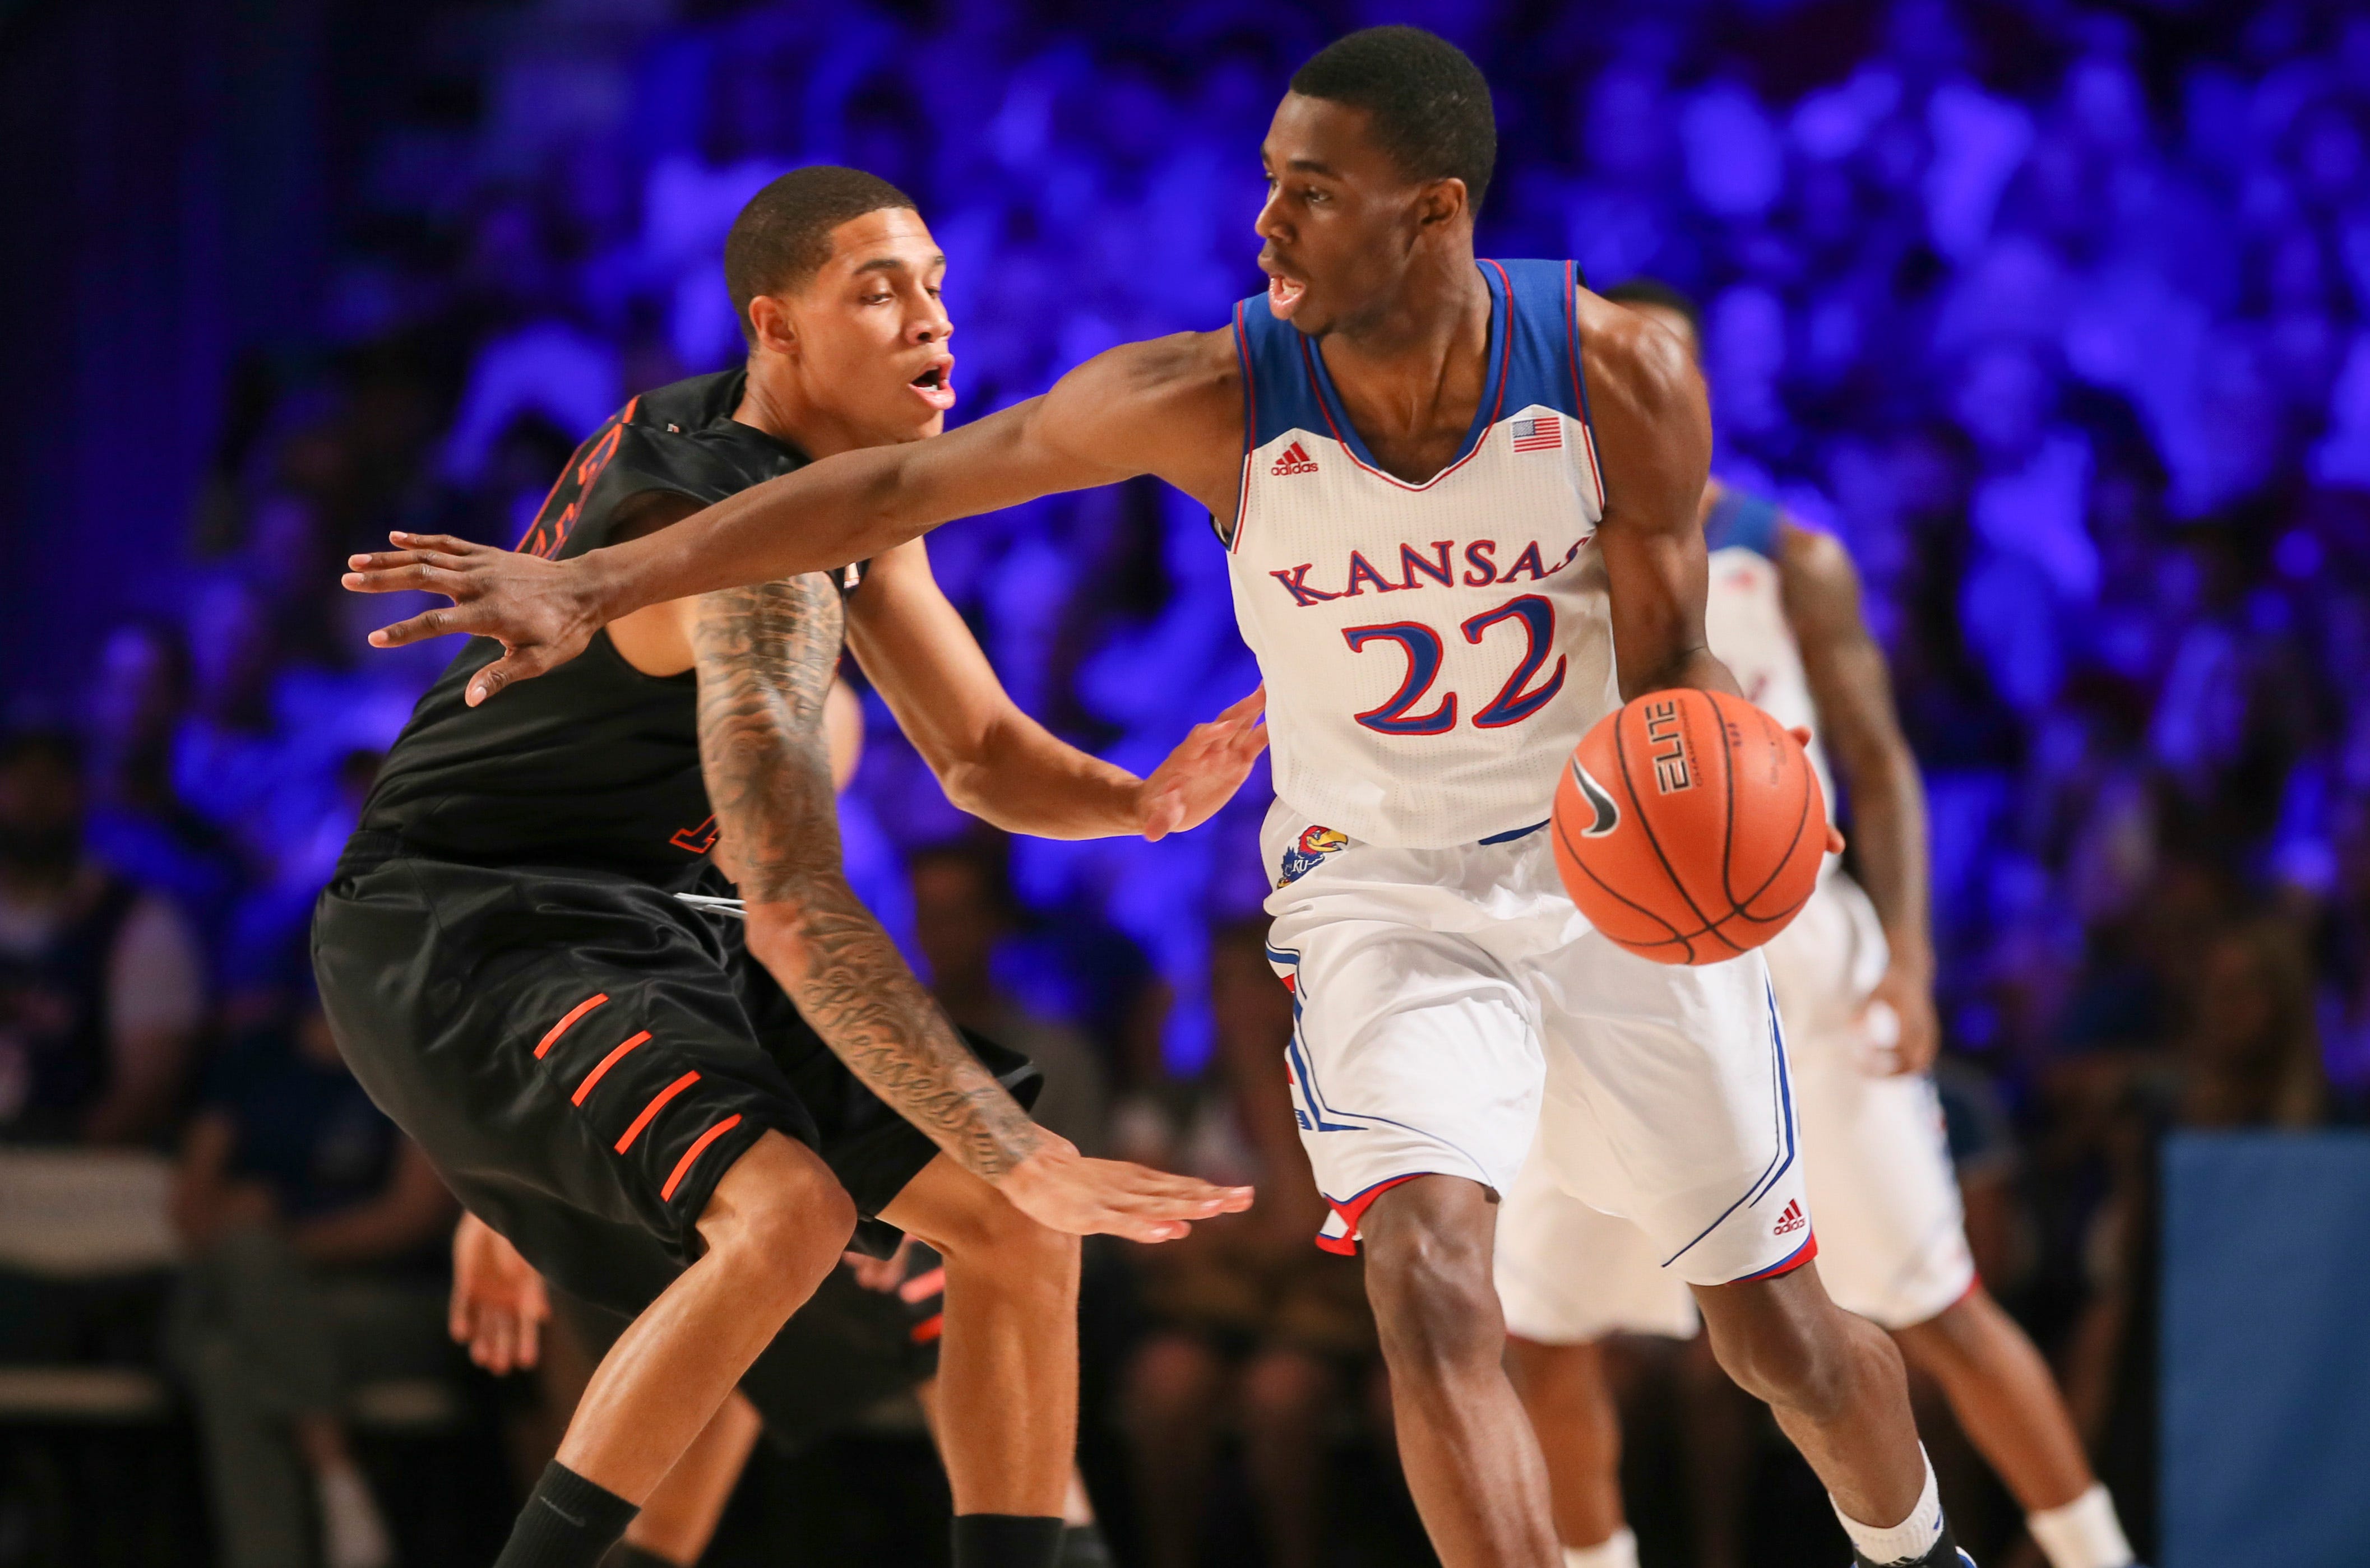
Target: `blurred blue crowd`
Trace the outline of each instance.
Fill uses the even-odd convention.
[[[1996,1288],[2029,1280],[2079,1340],[2086,1305],[2128,1287],[2150,1184],[2132,1151],[2165,1125],[2298,1125],[2363,1116],[2370,1083],[2370,18],[2334,2],[2084,8],[2066,0],[1816,0],[1562,7],[1507,1],[1302,8],[1215,0],[1117,14],[1011,0],[833,6],[697,0],[426,0],[376,68],[395,85],[353,134],[311,354],[245,364],[186,544],[198,581],[178,613],[119,626],[75,705],[87,857],[137,893],[122,927],[163,981],[121,1004],[181,1041],[120,1137],[164,1138],[202,1048],[301,993],[305,924],[376,761],[450,648],[370,653],[360,632],[407,609],[337,590],[336,562],[395,526],[514,540],[576,441],[637,390],[728,363],[740,347],[719,267],[723,235],[745,198],[792,164],[847,162],[911,190],[947,252],[962,419],[1041,391],[1065,366],[1122,339],[1216,326],[1254,289],[1260,138],[1289,71],[1333,32],[1365,20],[1423,21],[1467,45],[1499,91],[1501,172],[1481,221],[1485,253],[1575,257],[1598,286],[1650,273],[1702,300],[1720,475],[1839,534],[1858,562],[1931,796],[1943,1014],[1970,1162],[2017,1194],[1978,1244]],[[949,525],[929,542],[938,575],[1019,701],[1059,731],[1138,771],[1254,682],[1204,514],[1149,481]],[[1208,829],[1173,841],[995,845],[1020,914],[996,926],[993,983],[1012,1009],[1084,1041],[1101,1139],[1142,1151],[1192,1142],[1172,1103],[1220,1049],[1211,934],[1256,913],[1264,773]],[[970,836],[878,702],[843,822],[861,890],[915,951],[914,855]],[[0,774],[0,948],[40,945],[11,866],[40,845],[42,808],[14,750]],[[39,1021],[20,1004],[0,1021],[0,1129],[38,1120],[22,1061]],[[2113,1345],[2089,1342],[2093,1436],[2112,1424]]]

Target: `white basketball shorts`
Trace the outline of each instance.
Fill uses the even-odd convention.
[[[1267,820],[1262,845],[1271,879],[1270,959],[1295,994],[1296,1025],[1287,1058],[1303,1140],[1331,1213],[1318,1244],[1351,1252],[1365,1208],[1382,1190],[1417,1174],[1453,1173],[1509,1195],[1533,1150],[1557,1188],[1638,1227],[1659,1271],[1707,1286],[1782,1272],[1813,1255],[1790,1078],[1766,968],[1757,954],[1702,967],[1666,967],[1622,951],[1589,927],[1560,887],[1546,831],[1534,828],[1451,850],[1397,850],[1352,841],[1278,805]]]
[[[1789,1047],[1811,1209],[1817,1218],[1821,1279],[1836,1303],[1891,1329],[1928,1321],[1966,1295],[1975,1282],[1956,1182],[1930,1078],[1878,1076],[1859,1021],[1860,1007],[1888,961],[1881,930],[1865,893],[1847,876],[1832,872],[1795,921],[1764,949]],[[1582,1343],[1610,1332],[1685,1333],[1668,1325],[1694,1317],[1680,1281],[1643,1262],[1637,1248],[1605,1233],[1612,1223],[1553,1185],[1520,1181],[1500,1219],[1497,1272],[1511,1332],[1545,1344]]]

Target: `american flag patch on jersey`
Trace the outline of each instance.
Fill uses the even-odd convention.
[[[1513,421],[1511,428],[1513,449],[1517,452],[1559,448],[1562,443],[1560,419],[1556,415]]]

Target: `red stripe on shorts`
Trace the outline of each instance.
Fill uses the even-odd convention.
[[[610,1000],[606,993],[598,993],[579,1003],[560,1019],[542,1039],[534,1051],[535,1059],[542,1059],[557,1041],[587,1013]]]
[[[621,1058],[651,1037],[650,1032],[646,1030],[635,1034],[612,1050],[587,1075],[571,1096],[571,1104],[581,1106],[592,1089]]]
[[[678,1162],[662,1189],[662,1201],[669,1201],[685,1175],[708,1146],[741,1122],[742,1117],[735,1113],[714,1125],[697,1138]]]
[[[624,1154],[665,1104],[700,1079],[700,1074],[695,1070],[689,1071],[660,1092],[643,1109],[615,1146],[615,1152]]]

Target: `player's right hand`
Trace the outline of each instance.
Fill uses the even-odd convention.
[[[391,648],[455,633],[487,636],[502,643],[504,653],[472,678],[466,699],[473,707],[512,682],[542,674],[578,655],[602,624],[584,571],[577,566],[447,536],[391,532],[392,551],[351,555],[340,583],[351,591],[369,593],[425,590],[453,599],[452,607],[428,611],[370,634],[373,646]]]
[[[1131,1162],[1086,1158],[1065,1140],[1046,1132],[1040,1149],[993,1182],[1008,1201],[1046,1228],[1072,1234],[1110,1234],[1142,1242],[1171,1242],[1189,1234],[1192,1222],[1249,1208],[1254,1193],[1250,1187],[1222,1187],[1191,1177],[1158,1172]]]
[[[465,1211],[454,1235],[454,1275],[447,1325],[454,1341],[467,1345],[474,1363],[497,1375],[534,1368],[538,1362],[541,1328],[551,1313],[543,1278],[505,1239],[473,1214]]]

